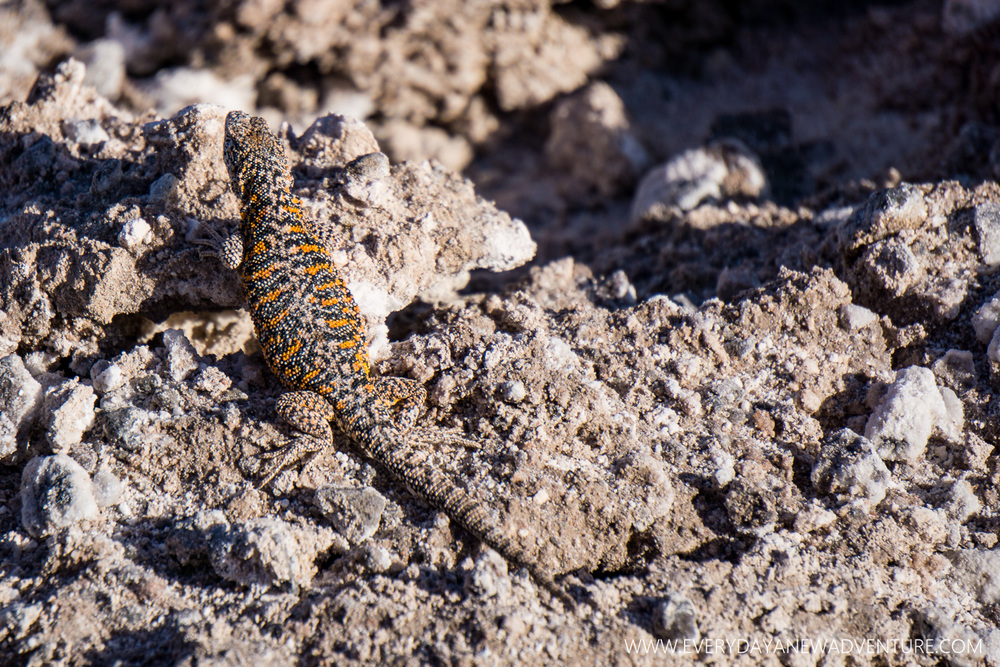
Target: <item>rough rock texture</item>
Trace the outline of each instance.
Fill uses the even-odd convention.
[[[1000,370],[1000,129],[996,14],[977,0],[870,5],[787,2],[371,2],[95,3],[22,0],[0,7],[0,550],[0,664],[489,664],[998,665]],[[577,603],[574,610],[364,461],[343,437],[258,491],[259,458],[293,434],[273,416],[279,388],[261,358],[235,282],[209,246],[235,224],[236,206],[221,159],[222,108],[201,104],[214,98],[265,114],[286,145],[307,220],[333,252],[367,316],[379,372],[419,380],[429,392],[421,427],[460,430],[475,446],[443,442],[418,454],[486,505]],[[777,648],[794,641],[816,642],[803,651]],[[466,165],[474,184],[448,170]]]

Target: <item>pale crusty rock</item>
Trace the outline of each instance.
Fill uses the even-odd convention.
[[[885,460],[904,461],[914,465],[923,454],[930,436],[935,432],[949,439],[957,439],[961,432],[963,419],[954,410],[950,411],[931,370],[915,366],[897,371],[895,380],[889,387],[884,399],[868,419],[864,436],[873,442],[880,456]]]
[[[44,402],[46,429],[46,437],[54,453],[67,453],[69,448],[81,441],[83,434],[94,424],[96,396],[92,386],[85,384],[81,384],[77,378],[73,378],[59,385],[51,387],[46,391]]]
[[[21,489],[21,521],[26,531],[36,537],[41,537],[57,529],[66,527],[78,522],[96,518],[99,512],[92,481],[83,468],[71,458],[63,453],[47,457],[36,457],[27,464],[22,472]]]
[[[867,511],[879,504],[884,498],[891,483],[891,474],[875,450],[872,442],[848,429],[842,429],[824,440],[818,459],[813,465],[811,479],[814,486],[819,492],[836,494],[843,502],[849,502]]]
[[[314,561],[318,554],[331,546],[333,540],[327,531],[303,529],[274,517],[264,517],[239,524],[229,522],[220,511],[203,511],[196,516],[193,525],[208,541],[209,556],[213,568],[219,576],[245,586],[268,588],[289,583],[295,588],[309,585],[316,572]]]
[[[706,200],[719,200],[738,195],[753,197],[761,196],[767,190],[767,178],[756,156],[742,143],[733,139],[722,139],[706,147],[688,150],[648,172],[642,179],[633,198],[629,220],[634,225],[646,217],[665,218],[673,207],[682,211],[690,211]]]
[[[14,353],[0,360],[0,411],[7,421],[5,440],[8,444],[4,446],[5,457],[13,454],[15,450],[14,441],[25,443],[30,429],[39,415],[43,402],[42,385],[29,373],[20,357]]]

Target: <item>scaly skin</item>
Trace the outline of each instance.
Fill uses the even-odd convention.
[[[503,532],[489,511],[439,472],[425,467],[395,447],[406,438],[422,442],[409,430],[417,411],[424,401],[425,389],[412,379],[372,376],[359,309],[322,243],[310,233],[303,221],[301,202],[291,194],[292,179],[282,145],[261,120],[233,110],[226,118],[224,156],[233,189],[242,204],[240,229],[222,247],[222,260],[240,274],[254,327],[269,367],[289,391],[277,400],[277,413],[291,426],[304,434],[282,449],[265,456],[273,459],[261,486],[306,453],[327,447],[332,441],[331,421],[336,423],[362,453],[513,563],[525,566],[537,580],[567,603],[573,603],[532,558]]]

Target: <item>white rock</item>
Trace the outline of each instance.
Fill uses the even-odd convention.
[[[853,304],[846,304],[841,307],[839,314],[841,326],[846,330],[852,332],[862,329],[873,323],[878,321],[878,316],[872,311],[867,308]]]
[[[0,410],[9,420],[18,440],[23,441],[27,438],[27,432],[38,417],[42,403],[42,385],[30,375],[20,357],[12,353],[0,360]]]
[[[77,378],[72,379],[59,385],[48,389],[44,402],[46,430],[46,437],[55,453],[64,452],[82,440],[83,433],[93,425],[95,418],[95,407],[96,397],[92,386],[81,384]]]
[[[897,371],[895,381],[890,385],[882,402],[874,411],[866,424],[865,437],[872,441],[879,455],[883,460],[904,461],[914,465],[924,453],[929,438],[936,431],[945,438],[954,439],[960,435],[962,425],[957,422],[954,407],[951,413],[941,391],[937,387],[933,373],[927,368],[913,366]]]
[[[143,218],[139,217],[127,221],[123,226],[118,236],[118,241],[121,246],[130,251],[134,250],[140,246],[148,239],[151,230],[150,226]]]
[[[977,340],[983,343],[989,342],[1000,324],[1000,295],[995,295],[978,309],[973,316],[972,321],[972,325],[975,331]]]
[[[23,469],[21,487],[22,523],[26,531],[34,537],[41,537],[56,529],[68,526],[74,523],[96,517],[99,512],[92,481],[83,468],[67,455],[58,454],[54,456],[33,458]]]
[[[843,501],[851,502],[864,510],[870,509],[883,500],[891,481],[891,476],[885,464],[876,452],[872,442],[848,429],[841,429],[825,439],[811,473],[811,481],[818,492],[835,494]]]

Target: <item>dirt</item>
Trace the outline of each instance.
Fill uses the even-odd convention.
[[[226,3],[9,3],[0,9],[0,648],[3,664],[611,664],[1000,665],[997,444],[1000,440],[1000,127],[997,114],[999,14],[989,2],[801,3],[644,2],[334,3],[253,1]],[[292,435],[273,410],[281,389],[261,358],[237,283],[212,248],[235,228],[238,210],[222,160],[222,121],[228,106],[265,116],[287,147],[298,197],[360,303],[378,372],[418,379],[429,392],[420,437],[406,444],[485,504],[577,603],[569,606],[362,458],[344,437],[258,491],[259,457]],[[465,447],[435,433],[461,433],[476,446]]]

